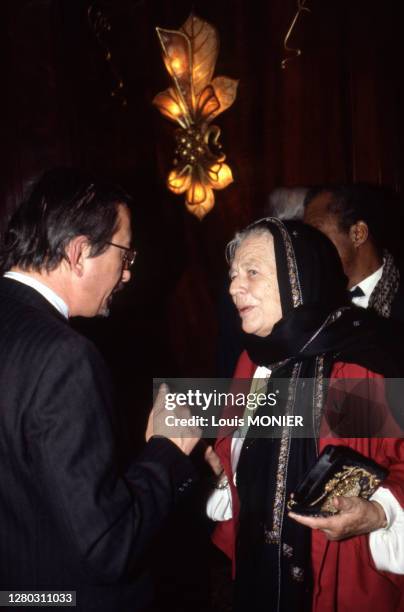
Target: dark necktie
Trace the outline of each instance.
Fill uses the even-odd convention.
[[[365,294],[363,290],[358,286],[353,290],[349,291],[349,296],[351,300],[354,298],[359,297],[363,297]]]

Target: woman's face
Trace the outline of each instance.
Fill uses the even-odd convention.
[[[244,332],[264,337],[271,333],[273,327],[282,317],[282,313],[276,267],[273,237],[269,234],[252,234],[245,238],[236,251],[230,270],[230,293],[240,315]]]

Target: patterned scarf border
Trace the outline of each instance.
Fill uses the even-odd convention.
[[[381,316],[387,318],[391,317],[391,308],[393,300],[399,288],[400,276],[399,270],[395,264],[393,256],[386,250],[383,253],[383,260],[384,264],[382,276],[377,284],[370,297],[368,307],[373,309]]]
[[[280,441],[276,480],[276,485],[273,510],[273,522],[271,530],[265,529],[264,536],[266,544],[279,544],[281,539],[282,524],[286,500],[286,484],[290,445],[290,428],[283,428],[282,435]],[[293,415],[296,396],[296,389],[301,367],[301,362],[298,362],[294,365],[288,389],[288,396],[285,415]]]
[[[265,218],[265,220],[272,224],[277,226],[281,234],[285,248],[289,279],[291,287],[292,299],[294,308],[295,308],[303,304],[303,297],[299,278],[297,265],[293,245],[290,236],[283,223],[279,219],[272,217]]]

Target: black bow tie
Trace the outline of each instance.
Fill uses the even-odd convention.
[[[366,295],[365,294],[363,290],[358,286],[353,290],[349,291],[349,296],[351,300],[354,298],[358,297],[362,297]]]

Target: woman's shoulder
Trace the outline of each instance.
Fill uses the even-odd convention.
[[[244,350],[241,354],[236,365],[235,373],[234,374],[234,378],[238,379],[245,378],[251,378],[253,375],[257,367],[257,365],[252,362],[248,355],[247,351]]]
[[[374,371],[366,366],[355,363],[343,361],[338,361],[333,364],[331,371],[330,378],[334,379],[339,378],[355,379],[360,378],[360,379],[367,378],[383,378],[384,376],[381,372]]]

